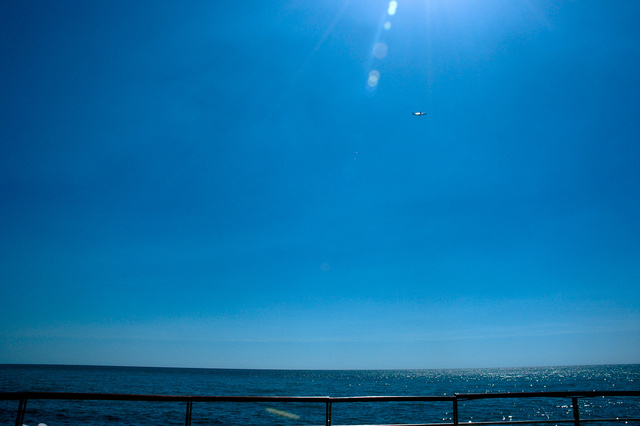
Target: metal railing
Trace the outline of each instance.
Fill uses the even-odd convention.
[[[580,419],[579,399],[599,397],[640,397],[640,391],[587,391],[585,392],[536,392],[457,394],[453,396],[375,396],[339,397],[317,396],[313,397],[289,396],[197,396],[88,393],[42,392],[10,392],[0,393],[0,400],[19,400],[15,426],[22,426],[27,406],[27,400],[74,400],[119,401],[168,402],[179,402],[186,403],[185,426],[191,426],[193,402],[273,403],[278,402],[317,403],[326,404],[325,426],[332,426],[332,404],[367,402],[450,402],[452,406],[452,423],[441,422],[437,423],[403,424],[403,426],[459,426],[459,401],[506,398],[554,398],[571,399],[573,419],[520,420],[500,421],[464,422],[464,425],[484,425],[562,423],[572,423],[576,426],[580,426],[581,422],[640,422],[640,418],[594,418]],[[640,403],[637,410],[640,411]]]

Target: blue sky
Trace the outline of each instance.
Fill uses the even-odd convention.
[[[257,2],[4,1],[0,7],[1,90],[0,205],[0,363],[51,363],[236,368],[446,368],[625,363],[640,363],[640,26],[640,4],[634,1],[434,0],[341,0]]]

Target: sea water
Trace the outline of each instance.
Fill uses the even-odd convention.
[[[83,392],[178,395],[315,396],[364,396],[368,395],[429,396],[450,396],[456,393],[581,391],[640,391],[640,365],[587,366],[489,369],[337,371],[311,370],[250,370],[69,366],[0,365],[0,392],[28,391]],[[53,401],[29,400],[24,425],[35,426],[42,422],[49,426],[62,425],[179,425],[185,422],[186,402],[80,401]],[[192,425],[318,425],[325,423],[325,403],[228,403],[194,402]],[[400,402],[368,403],[332,403],[332,424],[436,423],[452,421],[452,402]],[[459,407],[459,422],[573,419],[573,413],[570,398],[498,399],[461,401]],[[580,398],[580,418],[640,418],[640,398],[632,397],[618,398]],[[19,401],[0,401],[0,424],[14,424]]]

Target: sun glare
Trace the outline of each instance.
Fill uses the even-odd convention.
[[[389,3],[388,12],[388,14],[391,15],[395,15],[397,7],[397,1],[393,0]]]

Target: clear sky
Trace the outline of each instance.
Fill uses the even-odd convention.
[[[0,362],[239,368],[435,368],[640,363],[640,1],[441,0],[193,1],[2,1],[0,5]]]

